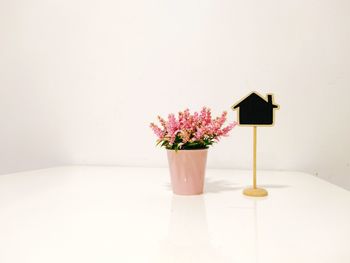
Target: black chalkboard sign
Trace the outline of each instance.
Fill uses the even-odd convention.
[[[233,110],[237,110],[238,114],[237,120],[239,125],[254,126],[272,126],[274,123],[274,110],[280,107],[274,103],[272,94],[268,94],[266,99],[257,93],[253,92],[241,100],[232,107]]]

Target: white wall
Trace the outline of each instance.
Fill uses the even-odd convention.
[[[155,116],[185,108],[198,109],[203,105],[209,106],[217,113],[230,107],[234,102],[254,89],[262,93],[274,92],[281,109],[276,115],[277,121],[275,128],[260,128],[259,133],[259,168],[307,171],[350,189],[350,106],[348,102],[350,97],[350,2],[345,0],[236,1],[228,0],[156,0],[152,1],[130,0],[86,0],[13,0],[0,2],[0,46],[0,118],[1,122],[0,141],[0,172],[60,164],[92,164],[158,166],[167,166],[164,150],[153,147],[155,138],[148,127],[148,123],[155,120]],[[209,167],[251,168],[251,129],[239,128],[210,151]],[[230,112],[230,120],[235,119],[235,114]]]

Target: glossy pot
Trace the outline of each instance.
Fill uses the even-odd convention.
[[[175,194],[182,195],[197,195],[203,193],[206,165],[208,149],[200,149],[198,150],[167,150],[167,154],[168,160],[171,179],[172,189]]]

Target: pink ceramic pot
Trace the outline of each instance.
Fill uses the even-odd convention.
[[[206,165],[207,155],[208,149],[200,149],[198,150],[178,150],[177,152],[174,150],[167,150],[168,162],[170,171],[172,188],[174,193],[180,195],[197,195],[203,193],[204,181]]]

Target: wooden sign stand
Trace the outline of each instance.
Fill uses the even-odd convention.
[[[237,110],[237,115],[238,125],[242,126],[246,126],[253,127],[253,186],[248,188],[244,189],[243,194],[248,196],[257,197],[263,197],[268,195],[268,193],[265,189],[257,187],[256,169],[257,143],[257,126],[273,126],[274,122],[274,115],[275,109],[279,109],[279,106],[273,103],[273,94],[268,94],[266,99],[262,96],[255,92],[253,92],[242,99],[232,107],[233,110]]]
[[[243,193],[248,196],[261,197],[267,196],[269,194],[268,193],[265,189],[261,188],[257,188],[256,170],[257,164],[256,166],[257,146],[257,126],[253,126],[253,187],[248,188],[244,189]]]

